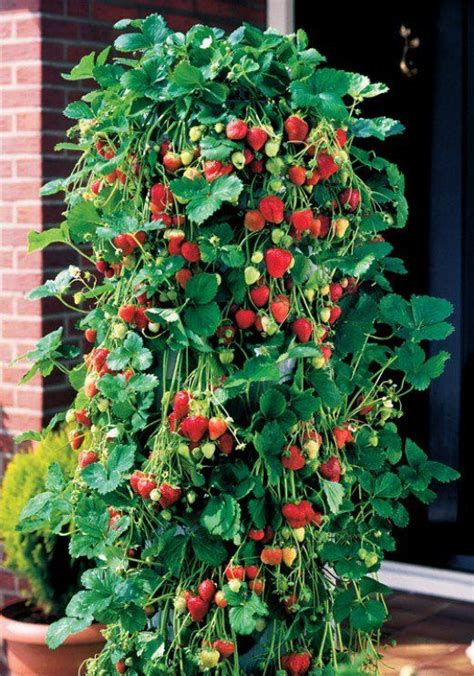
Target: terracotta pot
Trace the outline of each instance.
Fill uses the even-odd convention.
[[[0,615],[0,636],[5,643],[8,668],[10,676],[76,676],[83,672],[80,665],[87,659],[101,651],[104,643],[104,639],[101,634],[102,625],[93,625],[85,630],[71,636],[57,650],[50,650],[47,646],[45,640],[48,625],[27,621],[31,613],[24,602],[17,602],[3,608]]]

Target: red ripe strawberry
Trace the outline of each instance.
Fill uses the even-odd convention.
[[[83,433],[78,430],[71,430],[68,435],[69,442],[73,450],[78,450],[81,446],[83,442],[85,437],[84,433]]]
[[[181,434],[193,442],[198,443],[208,431],[208,418],[200,415],[194,415],[185,418],[180,425],[180,430]]]
[[[281,462],[283,466],[287,469],[295,471],[303,468],[306,463],[301,451],[298,447],[292,445],[287,448],[285,452],[281,457]]]
[[[218,443],[218,447],[221,452],[226,455],[229,455],[232,451],[234,447],[234,439],[230,433],[226,432],[219,438]]]
[[[213,600],[217,590],[215,583],[211,579],[207,579],[200,583],[198,589],[198,593],[199,597],[210,604]]]
[[[265,536],[262,541],[263,544],[266,544],[272,541],[274,535],[274,531],[270,525],[265,526]]]
[[[223,325],[219,327],[216,331],[216,335],[220,340],[218,341],[226,345],[230,345],[233,341],[236,333],[236,328],[231,324],[226,324],[228,325]]]
[[[306,171],[304,167],[300,166],[293,166],[288,169],[288,177],[291,182],[299,186],[305,185],[306,179]]]
[[[182,490],[178,487],[174,487],[164,481],[158,488],[161,495],[159,503],[164,510],[177,502],[181,498],[182,494]]]
[[[121,234],[113,238],[113,243],[117,248],[121,250],[124,255],[128,255],[132,253],[136,247],[136,244],[131,236],[127,234]]]
[[[204,619],[207,614],[209,610],[209,603],[205,601],[199,596],[192,596],[186,600],[186,605],[187,609],[190,614],[193,621],[200,623]]]
[[[336,305],[332,308],[330,312],[329,323],[332,324],[336,322],[340,317],[342,313],[342,311],[341,307]]]
[[[130,485],[132,489],[135,493],[138,493],[138,483],[141,478],[145,476],[143,472],[139,470],[135,470],[130,477],[129,480]]]
[[[279,248],[273,248],[267,250],[265,253],[265,262],[267,269],[269,275],[274,278],[279,278],[283,277],[290,267],[293,261],[293,257],[290,251]]]
[[[225,595],[223,591],[218,591],[215,596],[214,598],[214,602],[218,607],[223,608],[227,607],[228,603],[225,597]]]
[[[173,411],[175,415],[176,419],[180,419],[188,415],[189,411],[189,403],[192,398],[190,392],[185,390],[182,390],[177,392],[174,396],[173,401]]]
[[[103,274],[108,268],[108,263],[104,261],[100,260],[98,260],[95,262],[95,266],[97,270],[97,271]]]
[[[144,499],[149,498],[151,491],[157,487],[157,484],[153,477],[149,475],[145,475],[138,479],[137,486],[137,493]]]
[[[84,333],[84,336],[88,343],[95,343],[97,335],[97,332],[93,329],[86,329]]]
[[[280,224],[284,219],[285,204],[279,197],[270,195],[265,197],[260,200],[258,208],[265,220],[273,224]]]
[[[310,230],[314,219],[313,211],[309,209],[297,211],[291,215],[291,224],[298,233],[300,233],[306,230]]]
[[[95,180],[97,181],[93,181],[90,186],[91,192],[96,195],[98,195],[99,194],[102,187],[102,181],[100,180]]]
[[[298,603],[298,598],[295,594],[291,594],[293,595],[290,595],[285,599],[284,604],[285,612],[290,613],[294,610],[294,606]]]
[[[135,375],[135,372],[131,369],[130,368],[123,371],[123,375],[127,383],[128,382],[129,382],[131,378]]]
[[[244,567],[240,565],[234,566],[229,563],[226,568],[224,572],[225,576],[227,580],[237,579],[243,581],[245,577],[246,572]]]
[[[256,232],[262,230],[265,225],[265,219],[261,213],[257,210],[251,210],[246,212],[244,219],[244,226],[252,232]]]
[[[341,128],[338,128],[335,133],[336,142],[340,147],[344,147],[347,141],[347,135],[346,131]]]
[[[332,350],[330,346],[326,345],[321,345],[320,349],[323,357],[326,363],[328,362],[332,355]]]
[[[270,305],[270,310],[272,315],[277,323],[281,324],[285,321],[289,313],[290,309],[290,303],[289,299],[285,296],[281,295],[277,295]]]
[[[192,271],[186,268],[184,268],[180,270],[174,275],[176,280],[183,289],[185,289],[187,283],[192,276]]]
[[[343,296],[344,290],[342,286],[338,283],[331,283],[330,288],[330,297],[332,302],[336,302]]]
[[[263,173],[264,169],[264,165],[263,160],[260,160],[254,159],[250,165],[250,169],[253,173],[258,174]]]
[[[123,320],[124,322],[129,323],[133,323],[135,318],[135,314],[137,309],[135,305],[127,304],[129,305],[123,305],[119,308],[118,313],[119,318]]]
[[[229,658],[233,654],[235,650],[235,646],[232,641],[224,640],[217,640],[212,643],[212,647],[219,652],[222,660]]]
[[[135,313],[134,322],[135,326],[141,330],[145,329],[148,325],[148,319],[145,313],[147,309],[142,307],[137,307]]]
[[[176,256],[181,254],[181,247],[183,243],[184,238],[184,234],[182,235],[177,235],[170,238],[168,244],[168,251],[172,256]]]
[[[121,660],[120,660],[116,662],[114,666],[117,673],[121,674],[125,674],[127,670],[127,667],[125,663]]]
[[[95,348],[92,353],[93,357],[93,363],[96,370],[100,370],[104,365],[108,356],[109,352],[108,348]]]
[[[265,537],[265,533],[264,529],[252,529],[250,530],[249,531],[248,536],[251,540],[256,541],[261,541]]]
[[[320,178],[324,180],[327,179],[339,170],[338,166],[330,155],[326,153],[321,153],[318,157],[317,161]]]
[[[247,579],[252,580],[256,578],[258,574],[258,567],[255,565],[247,565],[245,569],[246,577]]]
[[[315,512],[311,504],[307,500],[303,500],[298,503],[288,503],[284,505],[281,510],[290,527],[295,528],[303,527],[312,522],[319,524],[322,516],[317,512]]]
[[[345,188],[339,195],[339,202],[347,209],[352,212],[356,210],[360,202],[360,193],[357,189]]]
[[[209,160],[204,163],[204,174],[207,181],[210,182],[221,176],[229,174],[233,171],[233,165],[229,164],[223,165],[220,161],[214,160]]]
[[[98,461],[98,454],[93,451],[83,451],[79,453],[78,460],[79,468],[83,468]]]
[[[304,676],[308,671],[311,665],[311,658],[310,654],[305,652],[306,653],[294,653],[281,657],[281,664],[289,676]]]
[[[319,471],[324,478],[332,482],[340,483],[341,473],[341,466],[339,460],[336,456],[331,456],[329,460],[319,466]]]
[[[241,140],[245,138],[248,132],[248,128],[246,123],[240,119],[234,119],[227,124],[226,129],[226,135],[228,139],[235,140]]]
[[[159,211],[165,211],[167,207],[173,205],[173,196],[171,191],[166,185],[158,183],[151,187],[150,195],[151,203],[157,207]]]
[[[176,153],[171,152],[167,152],[163,158],[163,164],[169,173],[175,173],[182,166],[182,162],[180,156]]]
[[[198,244],[191,242],[184,242],[181,246],[180,252],[183,257],[189,262],[194,263],[199,262],[201,258],[200,250]]]
[[[351,431],[347,423],[342,426],[334,428],[332,431],[335,439],[337,448],[340,449],[344,447],[346,443],[353,442],[354,438]]]
[[[268,302],[270,294],[270,288],[266,285],[262,285],[254,287],[249,294],[254,305],[259,308],[265,306]]]
[[[246,137],[246,141],[249,146],[255,151],[259,151],[265,144],[268,139],[268,135],[266,131],[262,128],[256,127],[248,129]]]
[[[84,387],[84,391],[87,398],[92,398],[98,393],[98,389],[96,383],[93,381],[89,382],[86,382],[85,386]]]
[[[306,138],[308,134],[309,128],[307,122],[298,116],[294,115],[287,118],[284,124],[284,127],[289,141],[296,142],[303,142]]]
[[[209,430],[209,438],[213,441],[217,440],[220,437],[227,431],[228,426],[226,421],[222,418],[214,417],[209,418],[208,432]]]
[[[316,170],[312,172],[311,176],[307,178],[306,183],[306,185],[308,185],[312,186],[317,185],[321,178],[320,173]]]
[[[313,330],[312,324],[308,319],[302,318],[297,318],[291,325],[291,329],[295,334],[299,341],[303,343],[307,343],[311,337]]]
[[[256,317],[256,313],[252,310],[248,309],[239,309],[235,314],[235,321],[238,327],[243,330],[249,329],[251,327],[255,324]]]
[[[260,579],[253,579],[255,580],[251,580],[248,584],[250,590],[254,592],[255,592],[256,595],[260,596],[263,592],[265,585],[264,581]]]
[[[245,165],[249,165],[253,160],[254,159],[254,155],[250,149],[248,148],[244,148],[243,152]]]
[[[329,216],[322,214],[318,214],[315,219],[320,222],[318,223],[319,230],[317,236],[322,237],[322,238],[326,237],[330,229],[331,225],[331,219]]]
[[[281,564],[282,558],[282,550],[279,548],[271,548],[267,547],[262,550],[260,555],[260,559],[265,565],[269,565],[276,566]]]
[[[86,427],[91,427],[91,421],[87,412],[85,409],[75,410],[75,416],[76,422],[85,426]]]

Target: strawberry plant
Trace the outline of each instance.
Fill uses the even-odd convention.
[[[109,49],[84,57],[65,78],[92,82],[95,88],[64,111],[74,122],[67,141],[57,147],[79,158],[70,176],[45,185],[43,195],[64,191],[66,209],[61,226],[29,235],[30,252],[59,241],[81,253],[87,264],[84,271],[71,267],[30,293],[30,298],[53,296],[75,306],[90,352],[77,364],[75,350],[62,344],[61,328],[45,337],[28,357],[32,365],[23,379],[60,368],[78,393],[67,416],[77,422],[70,453],[80,452],[73,481],[31,504],[27,513],[36,525],[49,520],[55,533],[70,525],[72,556],[89,558],[93,566],[82,576],[83,587],[48,633],[50,647],[94,621],[106,624],[106,647],[87,667],[87,674],[192,674],[216,669],[217,674],[332,674],[351,666],[376,673],[381,628],[387,616],[386,589],[375,577],[385,554],[396,548],[391,529],[408,525],[407,498],[414,496],[426,504],[436,498],[430,482],[453,480],[457,472],[429,459],[412,439],[402,439],[398,430],[403,395],[422,389],[443,372],[448,353],[427,351],[427,341],[444,339],[451,333],[449,301],[425,296],[400,297],[391,286],[406,271],[402,261],[393,255],[388,231],[404,227],[408,216],[402,173],[366,145],[404,131],[396,119],[361,117],[360,105],[388,89],[360,74],[327,68],[302,31],[286,36],[245,25],[227,37],[221,30],[196,25],[185,34],[172,32],[160,16],[119,22],[118,57],[110,58]]]

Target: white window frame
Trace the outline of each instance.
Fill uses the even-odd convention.
[[[294,30],[294,0],[267,0],[267,27],[276,29],[284,33],[292,33]]]

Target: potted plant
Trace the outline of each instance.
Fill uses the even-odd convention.
[[[63,615],[66,605],[79,587],[79,578],[84,569],[83,563],[70,557],[68,551],[69,539],[55,532],[47,524],[34,532],[18,528],[22,511],[26,520],[27,514],[24,509],[29,500],[50,486],[69,479],[75,467],[75,458],[69,451],[69,441],[66,430],[57,431],[48,430],[42,435],[33,435],[41,438],[29,452],[21,452],[15,455],[7,467],[0,492],[0,536],[3,542],[6,567],[21,577],[27,584],[27,599],[9,604],[0,611],[0,636],[5,641],[7,664],[11,674],[33,675],[38,674],[77,674],[81,663],[102,649],[103,639],[96,627],[87,629],[79,635],[72,636],[55,654],[46,646],[45,637],[48,625]]]
[[[88,557],[92,563],[63,617],[48,629],[49,646],[58,646],[70,632],[96,621],[107,624],[105,649],[87,664],[88,675],[194,674],[216,670],[220,674],[320,674],[377,672],[379,632],[387,615],[385,597],[390,591],[375,578],[385,552],[395,549],[392,529],[409,523],[404,501],[412,495],[427,503],[435,498],[430,482],[455,479],[455,471],[429,459],[414,441],[401,439],[398,423],[405,393],[427,388],[431,379],[441,374],[448,356],[445,352],[426,354],[426,340],[441,340],[451,333],[449,302],[416,294],[407,301],[391,289],[396,275],[406,272],[401,259],[391,256],[390,228],[404,228],[408,215],[401,172],[367,145],[369,139],[383,140],[404,129],[395,119],[361,117],[362,102],[388,89],[362,75],[327,68],[302,31],[287,36],[245,25],[227,37],[222,30],[196,25],[185,34],[172,32],[160,16],[120,22],[116,50],[130,54],[109,60],[109,50],[85,56],[66,78],[93,80],[95,88],[64,111],[75,122],[61,148],[80,153],[72,176],[46,184],[42,194],[65,193],[65,219],[59,228],[29,235],[30,251],[61,241],[81,252],[95,271],[68,268],[29,295],[73,298],[82,314],[78,323],[91,347],[82,364],[69,369],[60,329],[43,339],[41,349],[27,355],[35,368],[49,373],[55,365],[66,371],[78,394],[67,415],[81,422],[72,446],[79,451],[77,468],[70,482],[51,487],[47,498],[35,497],[25,517],[36,525],[70,523],[71,555]]]

